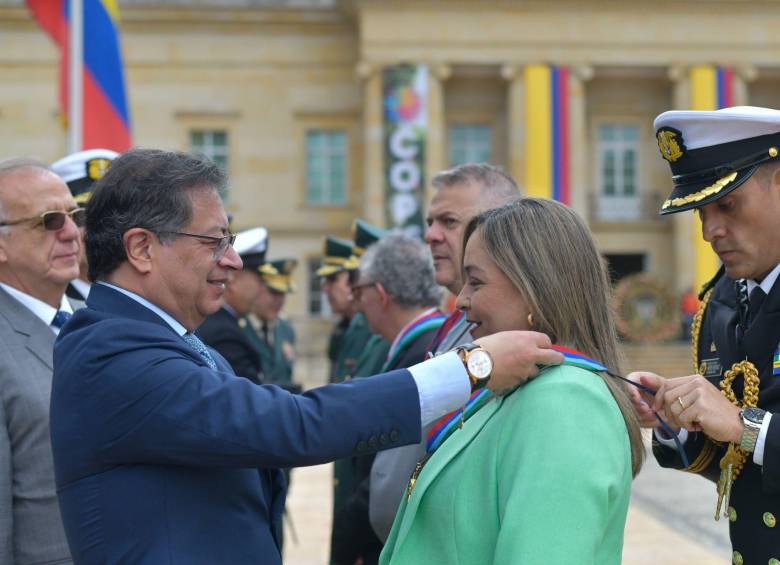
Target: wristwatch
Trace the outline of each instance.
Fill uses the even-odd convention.
[[[493,368],[493,361],[489,352],[482,347],[473,343],[469,343],[457,347],[455,350],[464,364],[470,380],[472,392],[484,388],[490,379]]]
[[[741,437],[740,448],[745,451],[754,452],[763,420],[766,414],[764,410],[753,407],[742,409],[739,413],[743,423],[744,429]]]

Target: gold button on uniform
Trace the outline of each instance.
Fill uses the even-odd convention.
[[[743,565],[743,559],[742,555],[738,551],[734,551],[732,557],[732,564],[735,565]]]
[[[776,520],[775,516],[771,513],[766,511],[763,515],[763,520],[766,526],[770,528],[774,528],[776,524]]]
[[[733,506],[729,506],[727,511],[728,513],[728,518],[730,522],[735,522],[737,519],[737,514],[735,509]]]

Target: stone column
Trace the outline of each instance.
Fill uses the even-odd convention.
[[[425,183],[424,196],[422,204],[424,210],[432,197],[432,187],[430,181],[433,176],[447,167],[446,148],[446,126],[444,102],[444,82],[451,76],[451,66],[444,64],[430,64],[428,66],[427,129],[425,152]]]
[[[570,173],[571,207],[589,222],[589,214],[588,199],[595,196],[588,191],[594,189],[589,181],[588,170],[588,136],[585,83],[593,78],[594,71],[592,67],[587,65],[570,66],[569,81],[569,139]]]
[[[521,65],[506,64],[501,67],[501,76],[508,82],[507,97],[508,147],[508,158],[507,167],[510,174],[520,185],[521,190],[524,190],[525,168],[524,156],[525,152],[524,100],[523,74]]]
[[[382,78],[381,67],[364,62],[359,62],[356,68],[356,73],[363,84],[363,156],[364,164],[362,193],[361,216],[374,225],[385,226],[384,180],[383,161],[383,126],[382,103]]]
[[[757,69],[753,65],[745,64],[734,68],[733,82],[734,92],[734,106],[749,105],[749,89],[748,84],[756,80],[758,73]]]

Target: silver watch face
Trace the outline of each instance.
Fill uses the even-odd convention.
[[[755,425],[759,426],[761,425],[766,412],[760,408],[750,407],[743,410],[741,414],[743,419]]]
[[[484,379],[490,376],[493,368],[492,360],[489,354],[483,350],[476,350],[469,354],[467,362],[467,371],[475,378],[480,379]]]

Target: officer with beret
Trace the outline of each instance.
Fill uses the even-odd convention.
[[[655,119],[659,149],[671,168],[674,188],[662,207],[661,215],[695,210],[702,222],[702,234],[723,263],[719,273],[702,289],[700,309],[692,324],[695,375],[667,380],[649,373],[633,373],[630,378],[656,391],[655,397],[645,396],[645,406],[633,399],[645,426],[657,424],[652,408],[678,430],[677,439],[655,427],[653,452],[660,465],[698,473],[717,483],[717,499],[713,496],[715,516],[729,519],[733,563],[780,565],[780,533],[776,522],[780,514],[780,416],[780,357],[780,232],[777,228],[780,215],[780,111],[750,107],[739,107],[710,112],[674,111],[663,113]],[[675,450],[676,440],[682,444],[688,462]]]
[[[301,392],[301,387],[292,381],[295,356],[295,333],[291,323],[280,315],[288,294],[294,292],[294,285],[292,281],[292,274],[298,263],[295,259],[285,258],[266,262],[258,268],[261,283],[259,291],[251,312],[247,317],[249,324],[244,328],[249,338],[255,340],[260,352],[260,359],[263,369],[265,384],[275,384],[294,392]]]
[[[71,154],[51,164],[51,170],[65,181],[78,206],[84,207],[91,194],[94,183],[104,176],[110,164],[119,154],[109,149],[91,149]],[[70,298],[84,302],[89,294],[90,284],[87,275],[88,271],[86,255],[83,244],[80,248],[79,260],[80,266],[78,278],[70,282],[66,290],[66,295]]]
[[[267,246],[267,231],[260,226],[238,233],[233,247],[241,258],[243,263],[243,269],[233,273],[225,286],[225,304],[215,313],[207,317],[197,331],[203,341],[218,351],[230,364],[236,374],[245,377],[259,385],[263,382],[263,371],[259,341],[256,336],[253,340],[247,330],[249,325],[246,318],[252,309],[261,292],[263,283],[261,279],[260,268],[264,265]]]

